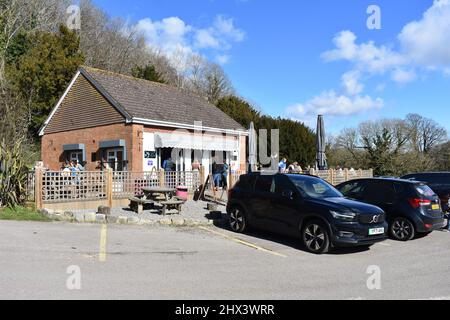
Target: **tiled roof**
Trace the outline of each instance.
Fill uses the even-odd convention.
[[[189,92],[184,91],[178,88],[167,85],[136,78],[107,71],[87,67],[83,67],[81,71],[93,80],[100,90],[104,91],[127,113],[133,118],[138,118],[190,125],[194,125],[194,121],[202,121],[202,125],[205,127],[236,130],[245,130],[242,126],[215,106],[211,104],[201,97]]]

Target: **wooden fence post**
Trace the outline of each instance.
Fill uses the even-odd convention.
[[[164,187],[165,185],[165,173],[164,169],[160,169],[159,176],[160,187]]]
[[[349,171],[346,167],[346,169],[344,169],[344,177],[345,181],[349,181]]]
[[[113,204],[113,172],[112,168],[108,168],[106,171],[106,190],[107,206],[110,208],[112,208]]]
[[[374,176],[374,171],[372,167],[370,170],[370,178],[373,178]]]
[[[228,189],[231,189],[234,185],[234,178],[232,173],[230,169],[229,171],[228,176]]]
[[[359,178],[362,178],[363,176],[363,170],[361,169],[358,170],[359,176]]]
[[[202,167],[201,165],[199,169],[200,173],[200,185],[204,185],[205,183],[206,178],[205,176],[205,172],[203,164]]]
[[[43,209],[43,168],[39,167],[35,167],[35,184],[34,188],[35,194],[35,205],[37,210]]]
[[[329,181],[331,185],[334,185],[335,180],[334,177],[334,169],[330,169],[329,172],[329,176],[331,176],[330,181]]]

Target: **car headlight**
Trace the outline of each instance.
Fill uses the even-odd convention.
[[[356,217],[356,213],[350,212],[344,212],[330,211],[330,212],[335,219],[347,221],[354,221],[355,217]]]

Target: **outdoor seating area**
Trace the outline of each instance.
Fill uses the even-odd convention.
[[[152,209],[158,209],[162,215],[166,215],[170,211],[175,210],[178,215],[181,211],[181,207],[187,199],[182,199],[174,195],[176,191],[176,188],[158,187],[144,187],[142,189],[143,195],[139,197],[135,196],[129,198],[130,202],[130,209],[135,212],[139,214],[143,213],[145,206],[149,206],[151,210]]]
[[[109,207],[128,205],[132,211],[140,213],[147,208],[152,209],[157,208],[161,214],[180,212],[184,202],[188,199],[193,199],[195,194],[201,193],[210,201],[226,203],[227,197],[227,189],[232,188],[244,171],[228,172],[226,186],[215,186],[213,174],[206,175],[202,167],[197,171],[178,171],[166,172],[162,170],[147,172],[115,172],[111,170],[101,171],[77,171],[67,175],[60,171],[48,171],[38,168],[34,171],[29,172],[27,181],[26,190],[27,201],[35,202],[37,208],[61,208],[65,207],[84,208],[90,207],[95,208],[99,205],[105,205]],[[373,177],[373,170],[354,170],[350,169],[336,170],[318,170],[312,169],[301,173],[320,177],[334,185],[350,180],[361,178]]]

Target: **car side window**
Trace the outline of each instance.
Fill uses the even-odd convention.
[[[264,192],[270,193],[272,189],[273,183],[273,176],[271,175],[261,175],[256,179],[255,191]]]
[[[395,194],[395,190],[391,182],[383,181],[373,181],[369,183],[365,189],[364,194],[365,200],[371,203],[393,203],[396,197]]]
[[[294,192],[294,187],[287,177],[280,175],[278,175],[274,177],[274,182],[273,189],[274,187],[273,193],[277,194],[278,195],[282,195],[283,191],[287,191],[288,190]]]
[[[346,184],[342,187],[341,187],[339,191],[346,197],[352,198],[353,197],[361,197],[363,193],[365,184],[361,181],[354,181]]]

